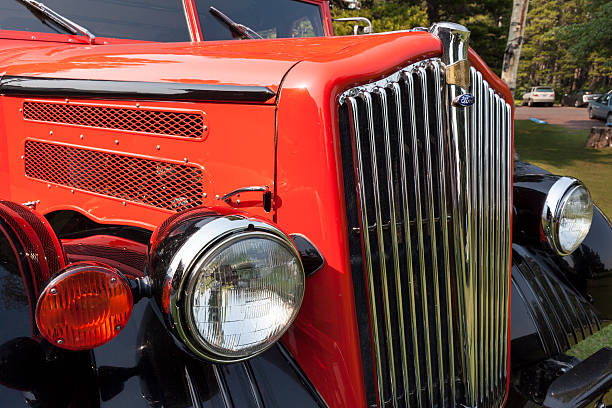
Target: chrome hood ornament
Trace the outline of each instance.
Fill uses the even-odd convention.
[[[470,64],[468,59],[469,39],[470,32],[464,26],[454,23],[442,22],[434,24],[430,29],[430,32],[439,37],[443,48],[443,54],[441,58],[446,67],[445,72],[446,83],[450,86],[450,99],[452,107],[461,108],[469,107],[475,103],[475,97],[469,92],[470,86]]]

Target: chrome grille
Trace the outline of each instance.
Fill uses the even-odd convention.
[[[509,105],[491,89],[480,73],[471,68],[472,92],[476,98],[475,105],[464,109],[452,107],[444,76],[445,67],[440,60],[432,59],[408,67],[382,81],[353,89],[342,95],[339,108],[340,129],[352,270],[361,341],[364,376],[369,406],[498,406],[503,400],[506,390],[510,231],[511,110]],[[455,124],[464,120],[465,131]]]

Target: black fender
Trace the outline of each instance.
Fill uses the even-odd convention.
[[[538,255],[537,259],[549,266],[544,269],[552,271],[567,281],[570,286],[602,316],[603,320],[612,320],[612,298],[609,294],[612,287],[612,224],[598,207],[594,205],[593,218],[590,230],[583,242],[571,255],[561,256],[551,249],[542,234],[541,225],[541,216],[544,202],[549,189],[560,177],[545,172],[534,166],[522,163],[515,165],[515,173],[513,187],[513,243],[525,248]]]
[[[550,187],[560,178],[532,165],[515,161],[513,187],[513,231],[511,307],[511,383],[518,394],[511,391],[511,399],[517,395],[542,403],[552,383],[581,362],[577,358],[565,356],[565,352],[609,323],[612,318],[612,298],[609,294],[612,287],[612,226],[600,209],[595,206],[591,228],[581,245],[571,255],[561,256],[551,248],[543,235],[541,224],[543,206]],[[519,405],[514,399],[513,404]]]
[[[573,283],[562,264],[548,251],[541,249],[514,244],[512,254],[511,348],[512,368],[519,369],[564,353],[581,340],[599,331],[608,319],[592,303],[587,300]]]
[[[41,337],[34,321],[34,313],[38,292],[49,277],[59,272],[65,265],[63,250],[49,224],[43,217],[24,207],[10,202],[0,201],[0,321],[2,325],[0,331],[0,406],[7,407],[32,406],[70,406],[97,407],[97,390],[90,351],[77,352],[60,349],[49,343]]]

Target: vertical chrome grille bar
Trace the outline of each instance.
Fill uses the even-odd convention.
[[[479,361],[480,325],[481,325],[479,304],[481,304],[480,294],[481,282],[481,272],[478,266],[478,236],[479,214],[477,210],[478,206],[478,181],[479,175],[477,171],[478,157],[476,130],[476,107],[472,106],[465,112],[470,116],[468,137],[466,141],[467,149],[470,153],[470,157],[467,161],[470,167],[470,181],[469,186],[470,190],[471,226],[470,232],[471,236],[470,241],[472,245],[470,253],[470,268],[473,281],[472,298],[472,304],[474,315],[473,337],[475,361]],[[474,364],[475,371],[474,376],[477,400],[479,404],[482,402],[482,373],[481,364]],[[472,87],[474,87],[476,82],[473,72],[470,69],[470,76]]]
[[[493,388],[491,380],[493,369],[493,362],[491,361],[493,348],[493,326],[491,323],[491,319],[493,307],[493,297],[491,287],[491,281],[495,278],[492,273],[489,261],[491,258],[491,239],[490,232],[492,227],[490,199],[491,193],[489,178],[490,171],[491,143],[489,121],[490,116],[488,86],[484,80],[481,87],[481,94],[483,121],[483,140],[484,144],[483,153],[484,159],[482,172],[483,178],[482,182],[483,188],[483,212],[482,217],[484,226],[483,231],[483,245],[482,249],[483,269],[485,276],[486,291],[485,296],[486,305],[485,320],[486,339],[485,348],[485,358],[484,362],[486,371],[487,393],[489,396]]]
[[[500,317],[503,315],[505,309],[504,302],[506,292],[505,288],[507,285],[504,281],[505,274],[506,242],[505,238],[507,226],[504,211],[506,211],[506,186],[505,173],[506,157],[505,152],[506,148],[505,113],[505,102],[500,99],[500,111],[499,115],[500,119],[498,126],[499,128],[498,133],[500,136],[500,150],[499,154],[500,168],[499,178],[500,182],[500,226],[498,234],[500,235],[500,252],[499,256],[500,262],[499,270],[500,278]],[[505,334],[505,322],[500,318],[500,353],[499,357],[500,363],[500,387],[497,398],[501,398],[502,394],[501,389],[504,382],[503,369],[504,365],[503,358],[503,349],[505,349],[504,332]]]
[[[350,131],[352,142],[356,176],[357,191],[359,199],[358,204],[361,216],[360,222],[365,258],[366,274],[371,320],[371,328],[372,332],[375,358],[378,404],[380,406],[384,406],[383,380],[381,352],[380,345],[378,341],[379,337],[378,320],[376,307],[372,258],[369,236],[369,223],[364,182],[363,155],[361,151],[361,137],[359,127],[359,118],[357,100],[353,97],[347,98],[349,114]]]
[[[495,225],[498,227],[494,229],[495,247],[495,254],[493,266],[493,271],[495,278],[495,287],[496,291],[495,302],[495,381],[496,388],[499,387],[499,352],[500,348],[499,339],[500,326],[499,315],[500,310],[499,306],[501,294],[499,282],[499,271],[500,255],[499,228],[500,198],[499,171],[499,164],[500,140],[498,132],[494,132],[494,137],[495,147],[493,151],[494,165],[492,174],[495,188],[494,204],[495,216]],[[496,130],[499,123],[499,108],[500,102],[491,89],[491,93],[494,105],[492,126],[491,129]]]
[[[390,224],[392,247],[394,279],[397,292],[396,301],[397,315],[399,327],[400,341],[400,348],[402,375],[406,397],[406,402],[408,402],[408,385],[407,376],[408,372],[404,333],[404,328],[402,302],[401,297],[399,296],[401,288],[401,276],[397,236],[397,220],[395,207],[394,184],[391,149],[387,95],[387,89],[378,86],[375,90],[380,95],[383,124],[384,150],[387,179],[388,201],[390,211]],[[389,304],[388,288],[387,290],[386,269],[383,273],[383,288],[386,304],[389,309],[388,314],[388,334],[390,337],[389,342],[393,348],[393,337],[391,331],[391,305]],[[397,403],[398,396],[396,383],[393,400]],[[394,370],[391,374],[395,376]]]
[[[496,340],[498,333],[496,327],[496,317],[495,308],[497,293],[495,282],[497,278],[495,275],[495,256],[496,258],[494,229],[495,225],[495,180],[494,176],[495,158],[495,150],[494,113],[495,102],[491,95],[491,91],[487,83],[484,96],[487,102],[488,119],[486,125],[488,132],[488,155],[489,160],[487,172],[488,190],[488,229],[487,233],[488,247],[488,263],[487,267],[489,276],[489,298],[490,310],[489,314],[490,334],[490,352],[488,360],[491,369],[490,374],[491,395],[494,391],[496,386],[495,376],[496,370],[495,354],[496,352]]]
[[[391,149],[392,144],[388,132],[385,136],[386,154],[386,160],[388,179],[388,186],[391,220],[391,231],[393,243],[393,253],[395,277],[395,283],[397,298],[397,311],[399,327],[403,385],[404,389],[405,406],[409,406],[409,392],[408,361],[406,347],[406,334],[404,318],[402,292],[402,272],[400,268],[399,254],[400,250],[398,243],[397,221],[396,212],[394,190],[395,182],[393,176]],[[400,142],[398,147],[400,152],[401,179],[402,191],[406,180],[405,173],[404,148],[403,143],[403,126],[401,104],[401,90],[399,84],[396,82],[390,85],[390,90],[393,96],[395,103],[397,123],[397,138]],[[405,212],[402,218],[400,213],[400,219],[404,218],[404,228],[409,227],[409,223],[406,222],[409,218],[407,202],[404,198],[405,208]],[[412,275],[412,267],[410,259],[407,259],[408,270]],[[408,230],[406,244],[409,245],[409,240],[410,234]],[[406,255],[411,254],[408,250]]]
[[[369,92],[362,92],[361,95],[365,102],[370,146],[370,154],[372,173],[372,179],[374,190],[374,200],[376,228],[378,247],[378,253],[380,272],[382,282],[383,300],[383,308],[385,321],[387,354],[387,362],[391,387],[393,406],[397,406],[397,389],[395,369],[395,362],[393,346],[393,339],[391,325],[391,319],[387,279],[386,259],[383,230],[382,214],[379,183],[379,179],[377,161],[377,153],[375,129],[373,117],[373,106],[372,97]],[[383,121],[384,133],[388,134],[388,122]],[[383,104],[383,117],[389,117],[386,113],[386,104]]]
[[[429,335],[430,329],[429,314],[426,302],[427,297],[427,272],[425,264],[423,230],[422,226],[423,224],[420,181],[418,175],[420,171],[418,141],[416,130],[416,122],[415,101],[413,97],[415,93],[414,79],[411,72],[405,74],[405,80],[407,81],[410,97],[410,112],[412,127],[412,132],[411,136],[412,148],[414,183],[414,189],[416,220],[418,251],[421,304],[423,324],[424,346],[426,358],[427,388],[430,404],[434,401],[433,388],[433,375],[431,362],[432,358]]]
[[[472,116],[473,160],[472,166],[476,175],[476,179],[474,183],[474,193],[473,198],[476,203],[474,210],[476,214],[474,225],[475,236],[474,243],[474,256],[478,271],[477,303],[478,327],[478,338],[477,342],[478,354],[478,361],[480,361],[478,380],[479,384],[479,404],[483,403],[486,394],[485,381],[485,349],[483,344],[484,340],[484,327],[485,325],[484,314],[486,298],[484,282],[484,278],[485,274],[482,265],[483,230],[482,207],[482,160],[484,155],[482,152],[482,135],[483,129],[480,125],[482,104],[480,100],[481,94],[480,90],[481,82],[475,70],[471,67],[470,72],[472,87],[472,91],[477,102],[472,108]]]
[[[454,350],[453,316],[452,293],[451,285],[452,280],[447,219],[448,211],[446,199],[447,189],[446,185],[445,148],[444,138],[445,118],[442,111],[442,99],[443,85],[441,81],[441,73],[440,64],[434,60],[434,83],[436,91],[435,96],[435,105],[437,108],[438,166],[439,164],[438,172],[440,191],[439,195],[441,212],[440,218],[443,246],[446,307],[446,319],[449,367],[450,396],[449,400],[452,407],[456,405],[455,363]]]
[[[458,310],[457,316],[458,320],[459,335],[461,339],[460,347],[463,369],[463,383],[466,389],[466,396],[467,402],[470,406],[474,406],[473,373],[471,353],[471,323],[467,304],[471,299],[469,281],[467,274],[468,270],[466,248],[468,237],[465,217],[467,205],[464,190],[466,183],[466,175],[464,158],[465,150],[463,129],[460,124],[464,123],[463,112],[453,106],[448,109],[449,120],[449,128],[447,132],[448,142],[450,146],[449,169],[452,204],[452,220],[454,247],[454,255],[456,275],[456,283]],[[447,86],[447,96],[444,103],[448,103],[458,96],[458,91],[452,86]]]
[[[490,159],[488,172],[489,176],[489,236],[488,234],[490,252],[489,253],[489,269],[491,278],[490,282],[491,311],[491,319],[490,319],[492,335],[491,340],[491,379],[492,393],[496,388],[497,384],[496,377],[497,370],[495,357],[496,353],[498,331],[496,323],[497,317],[495,310],[498,296],[497,291],[495,268],[496,251],[495,242],[495,205],[496,207],[495,197],[496,181],[494,176],[495,172],[495,150],[496,152],[494,125],[495,121],[495,101],[492,95],[492,91],[488,86],[485,95],[489,104],[489,120],[487,126],[489,130],[489,159]]]
[[[439,303],[440,296],[437,253],[436,233],[435,218],[433,177],[430,126],[430,121],[428,109],[429,103],[428,87],[429,83],[427,68],[421,67],[418,70],[421,83],[421,95],[424,108],[423,111],[423,122],[425,141],[425,195],[427,200],[426,207],[426,216],[428,220],[428,227],[431,245],[431,256],[432,268],[431,273],[433,282],[434,296],[433,302],[434,302],[437,354],[438,360],[438,378],[440,395],[442,399],[444,395],[444,374],[445,374],[443,357],[440,308]]]
[[[404,129],[402,117],[401,100],[401,89],[398,83],[394,83],[393,86],[395,93],[396,100],[398,123],[400,162],[402,197],[404,211],[403,222],[405,242],[406,257],[409,277],[408,287],[409,291],[410,305],[411,336],[412,340],[416,396],[419,408],[424,405],[422,393],[420,370],[420,364],[416,307],[415,282],[415,272],[413,268],[412,255],[412,243],[410,222],[411,218],[409,212],[409,193],[407,172],[406,165],[407,161],[405,149]],[[410,139],[416,136],[414,108],[410,110]],[[408,83],[409,91],[407,95],[410,102],[410,106],[414,106],[413,87]]]
[[[506,250],[504,263],[505,271],[503,277],[505,281],[505,295],[503,300],[504,310],[504,317],[508,320],[504,326],[504,341],[505,347],[502,355],[503,361],[503,371],[507,377],[508,370],[509,320],[510,283],[512,247],[511,246],[511,222],[512,200],[513,195],[512,182],[513,166],[514,160],[513,156],[512,109],[510,105],[506,103],[505,112],[506,110],[506,120],[504,125],[506,130],[506,138],[505,136],[506,145],[505,152],[506,156],[505,169],[506,191],[505,195],[507,198],[506,207],[504,210],[504,216],[506,220],[506,229],[505,234],[506,240],[505,246]]]

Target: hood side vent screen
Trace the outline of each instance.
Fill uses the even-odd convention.
[[[203,170],[195,165],[154,160],[120,154],[29,140],[25,144],[25,176],[63,186],[123,200],[152,206],[172,211],[181,211],[202,205],[203,195]]]
[[[107,129],[140,132],[159,135],[199,139],[204,137],[206,128],[204,115],[200,112],[159,110],[148,108],[137,108],[52,102],[25,101],[23,105],[23,117],[27,120]]]

